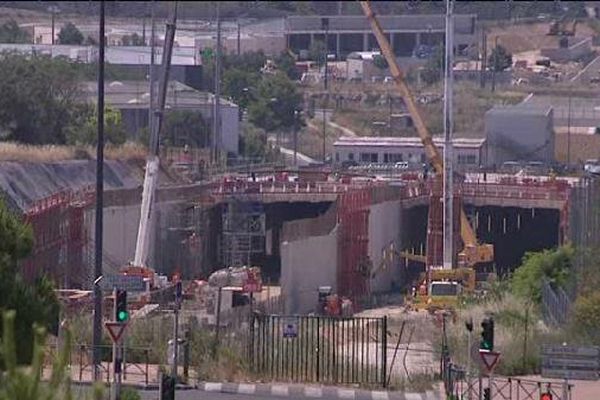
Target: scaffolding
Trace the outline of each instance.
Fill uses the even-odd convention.
[[[266,231],[266,222],[265,211],[262,203],[258,202],[247,201],[243,196],[231,196],[223,206],[222,221],[221,260],[224,267],[237,267],[251,264],[254,255],[263,253]]]

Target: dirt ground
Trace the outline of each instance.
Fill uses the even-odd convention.
[[[498,36],[498,44],[504,47],[512,54],[536,50],[545,47],[558,47],[558,36],[551,36],[547,35],[551,21],[531,24],[507,25],[508,26],[490,28],[487,37],[487,44],[488,50],[494,47],[496,38]],[[595,32],[585,24],[581,23],[577,25],[576,32],[576,37],[591,37]]]

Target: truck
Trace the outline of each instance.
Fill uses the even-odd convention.
[[[408,302],[416,310],[426,310],[430,312],[434,312],[438,310],[455,310],[461,295],[474,293],[476,285],[476,278],[474,269],[465,267],[450,270],[438,269],[430,269],[429,272],[425,272],[420,275],[418,280],[419,284],[418,288],[413,288],[412,299]]]

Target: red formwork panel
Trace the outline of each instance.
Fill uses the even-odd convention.
[[[443,183],[442,179],[434,178],[429,183],[429,190],[430,196],[429,201],[428,220],[426,242],[426,268],[443,265],[443,252],[444,242],[443,238],[444,216],[443,191]],[[455,191],[453,207],[453,213],[454,249],[455,255],[453,265],[456,265],[456,254],[461,245],[460,230],[460,215],[462,208],[462,197],[460,194],[460,187],[457,183],[455,187]]]
[[[368,235],[369,209],[372,197],[371,189],[366,188],[349,191],[340,195],[337,201],[337,208],[339,229],[338,244],[337,289],[338,294],[349,298],[354,301],[366,295],[368,288],[368,275],[362,267],[368,258]]]
[[[81,279],[87,279],[87,274],[83,274],[82,270],[86,268],[83,256],[87,242],[84,214],[85,209],[90,203],[89,191],[85,190],[77,193],[68,191],[57,193],[34,203],[24,212],[24,219],[32,228],[34,243],[31,255],[20,264],[23,277],[28,281],[32,281],[43,275],[52,279],[59,288],[81,287],[84,283]]]

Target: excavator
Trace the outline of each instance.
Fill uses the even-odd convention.
[[[425,265],[426,272],[421,276],[418,293],[412,296],[412,302],[418,309],[425,308],[431,311],[436,308],[452,308],[458,299],[462,286],[467,290],[474,290],[475,284],[475,269],[476,264],[492,262],[494,258],[494,245],[478,243],[476,235],[470,224],[464,209],[460,209],[460,234],[463,244],[463,248],[458,254],[459,268],[442,271],[434,268],[435,266]],[[438,177],[442,177],[444,173],[443,159],[433,142],[432,137],[418,108],[414,97],[408,86],[387,38],[373,10],[369,1],[360,1],[362,10],[369,21],[381,51],[387,62],[396,86],[412,118],[414,125],[421,140],[427,157]],[[424,262],[425,256],[402,252],[402,256],[409,260]]]

